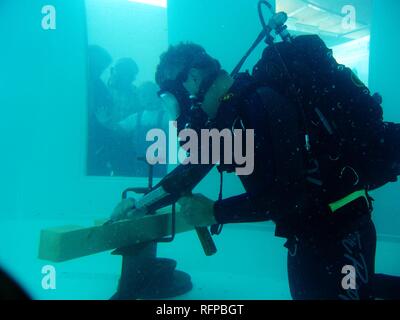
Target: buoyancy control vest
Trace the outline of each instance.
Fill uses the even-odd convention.
[[[308,177],[309,181],[320,185],[332,195],[332,200],[361,187],[371,191],[389,182],[397,181],[399,170],[395,163],[397,159],[392,153],[395,148],[385,143],[388,125],[383,122],[383,111],[381,105],[371,94],[369,90],[350,69],[336,62],[332,54],[332,50],[328,49],[324,42],[316,35],[308,35],[294,38],[291,42],[282,42],[266,48],[261,59],[253,69],[253,77],[258,84],[270,87],[291,100],[303,113],[303,130],[310,136],[311,152],[311,160],[316,166],[310,169],[314,175]],[[319,179],[315,176],[317,172],[321,173]]]

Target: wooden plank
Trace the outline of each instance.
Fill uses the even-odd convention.
[[[147,216],[134,220],[124,220],[108,225],[101,225],[98,220],[96,225],[91,227],[67,226],[56,228],[41,230],[39,249],[39,259],[55,262],[62,262],[118,248],[130,246],[162,238],[171,235],[171,215],[168,209],[160,210],[156,215]],[[176,220],[176,233],[180,233],[193,230],[193,226],[188,225],[177,209]]]

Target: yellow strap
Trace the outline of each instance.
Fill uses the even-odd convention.
[[[359,198],[363,197],[368,201],[367,193],[366,190],[359,190],[361,191],[357,191],[347,196],[342,199],[337,201],[330,204],[329,205],[333,213],[350,203],[358,199]]]
[[[234,96],[234,94],[233,93],[229,93],[220,98],[220,102],[225,102],[231,100]]]

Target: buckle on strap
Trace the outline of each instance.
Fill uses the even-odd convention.
[[[345,197],[337,201],[330,204],[329,203],[330,210],[331,208],[332,213],[334,213],[338,210],[342,208],[352,202],[362,197],[366,199],[367,203],[369,203],[369,200],[366,189],[358,191],[352,193]]]

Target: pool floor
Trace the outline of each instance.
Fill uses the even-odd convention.
[[[189,293],[173,299],[250,300],[284,300],[291,299],[287,279],[286,250],[283,246],[285,240],[274,237],[271,226],[267,224],[252,225],[225,226],[221,235],[214,238],[218,249],[217,254],[211,257],[205,256],[194,232],[189,232],[177,235],[175,241],[171,243],[158,245],[158,257],[169,258],[178,261],[177,269],[186,272],[191,276],[193,288]],[[3,220],[0,225],[0,265],[14,277],[30,294],[33,299],[98,300],[107,300],[116,292],[121,268],[121,257],[106,252],[61,263],[53,263],[37,259],[40,229],[71,224],[71,220],[64,223],[57,221],[23,221]],[[384,241],[378,241],[376,265],[377,272],[400,275],[400,242],[388,241],[386,237]],[[47,265],[55,266],[56,274],[56,289],[44,289],[42,285],[42,268]],[[90,225],[89,221],[82,221],[81,226]]]

